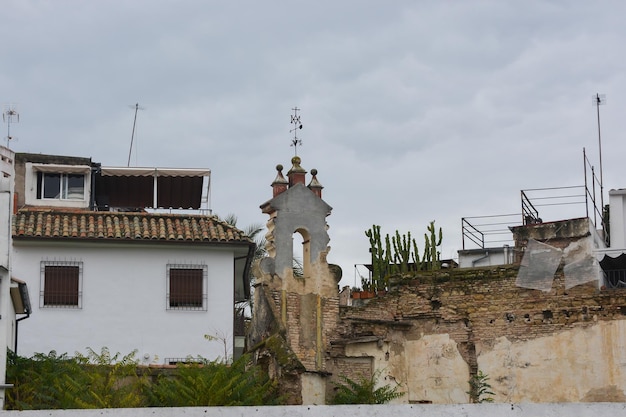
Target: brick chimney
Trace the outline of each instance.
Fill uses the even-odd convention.
[[[289,187],[299,183],[305,185],[305,176],[307,171],[303,169],[300,165],[301,161],[300,157],[294,156],[291,160],[292,164],[292,168],[288,171],[287,175],[289,179]]]
[[[281,164],[276,165],[277,175],[275,179],[272,184],[273,192],[273,197],[275,197],[283,192],[287,190],[289,182],[285,179],[282,173],[283,167]]]
[[[321,184],[317,179],[316,174],[317,176],[317,172],[316,168],[311,170],[312,178],[308,186],[308,187],[314,194],[320,198],[322,197],[322,189],[324,188]]]

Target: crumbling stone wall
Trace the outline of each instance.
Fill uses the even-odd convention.
[[[608,401],[623,397],[615,393],[626,389],[626,376],[619,372],[604,370],[603,363],[622,362],[622,353],[610,346],[623,346],[626,342],[626,290],[599,290],[596,282],[577,286],[566,291],[562,270],[557,271],[550,293],[515,286],[518,266],[481,269],[461,269],[424,273],[410,279],[396,279],[396,285],[386,296],[374,299],[363,307],[342,307],[336,337],[332,341],[334,362],[369,356],[375,369],[380,369],[406,392],[401,402],[469,402],[467,380],[480,369],[489,375],[498,401],[581,401],[585,400]],[[453,345],[443,339],[436,339],[435,335],[446,335]],[[450,374],[450,366],[457,367],[456,374]],[[350,373],[340,365],[337,370]],[[460,357],[464,360],[462,365],[456,360]],[[524,361],[517,360],[525,355]]]

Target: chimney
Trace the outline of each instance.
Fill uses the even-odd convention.
[[[289,187],[293,186],[299,183],[305,185],[305,176],[307,171],[303,169],[300,165],[301,161],[300,157],[294,156],[291,160],[292,164],[292,168],[288,171],[287,175],[289,179]]]
[[[311,171],[312,177],[311,181],[308,186],[308,187],[314,194],[320,198],[322,197],[321,193],[323,188],[324,188],[319,182],[316,177],[317,173],[317,169],[312,169]]]
[[[276,177],[272,184],[273,192],[273,197],[275,197],[283,192],[287,190],[289,182],[285,179],[282,173],[283,167],[280,163],[275,167],[278,172]]]

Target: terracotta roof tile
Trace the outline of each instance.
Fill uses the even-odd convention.
[[[220,220],[215,216],[168,214],[77,211],[67,211],[26,208],[18,211],[13,217],[12,232],[14,238],[48,238],[82,240],[105,239],[115,241],[139,241],[152,240],[186,242],[204,242],[251,243],[250,239],[240,230]]]

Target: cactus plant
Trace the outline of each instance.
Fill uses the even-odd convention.
[[[437,239],[437,236],[435,226],[435,222],[436,221],[432,220],[427,228],[428,232],[424,234],[425,239],[425,243],[424,254],[422,260],[425,264],[427,270],[438,270],[440,267],[440,252],[436,249],[441,246],[442,240],[442,230],[440,226]]]
[[[440,253],[438,249],[442,243],[442,229],[436,230],[434,219],[427,227],[427,233],[424,234],[425,240],[424,252],[421,256],[415,239],[411,237],[411,232],[401,235],[397,229],[395,235],[390,237],[388,233],[385,237],[384,248],[379,225],[373,225],[371,229],[364,232],[369,239],[372,270],[372,277],[361,284],[370,286],[373,290],[382,290],[386,289],[389,275],[397,273],[406,273],[410,271],[431,270],[436,270],[440,268]]]

